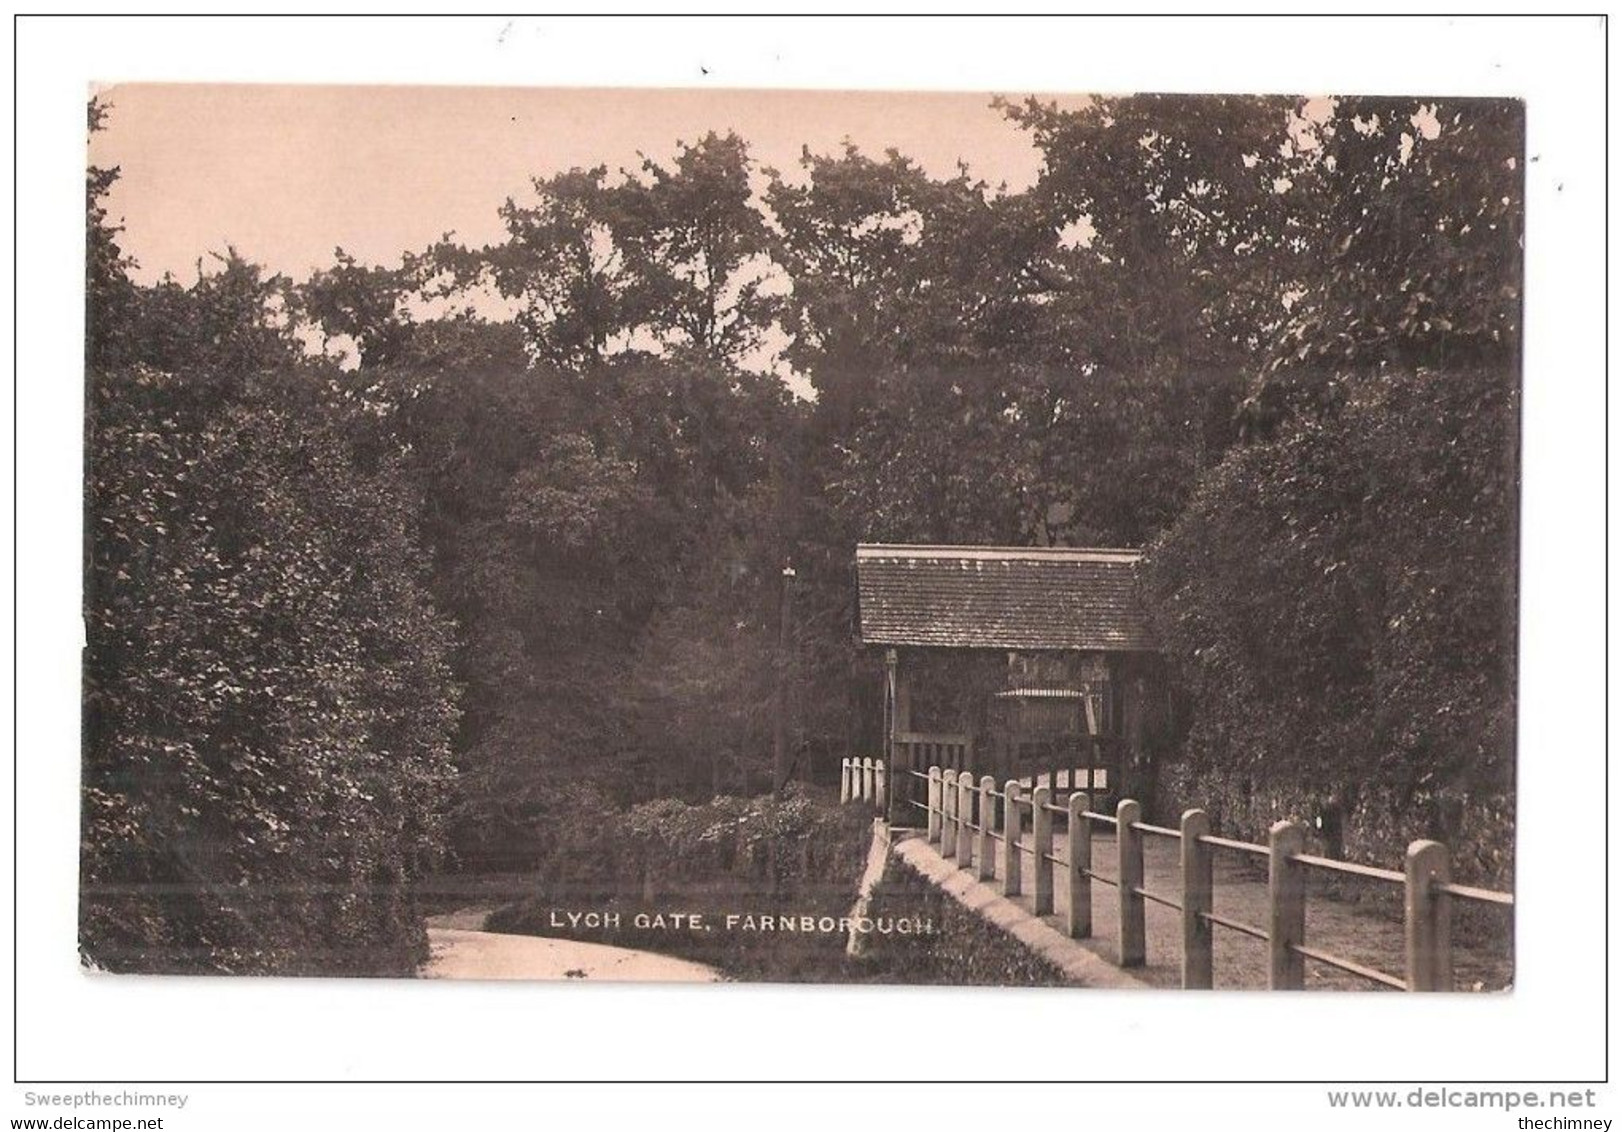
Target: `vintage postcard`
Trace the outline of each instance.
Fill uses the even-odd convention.
[[[88,95],[84,718],[80,927],[81,963],[96,972],[1499,992],[1513,985],[1517,592],[1524,148],[1522,103],[1422,92],[1414,97],[556,89],[129,84]]]

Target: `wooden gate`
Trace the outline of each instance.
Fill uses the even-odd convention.
[[[961,733],[897,731],[891,737],[887,771],[888,797],[888,821],[895,826],[920,827],[924,825],[927,799],[926,778],[931,766],[955,771],[974,770],[974,744],[970,735]]]
[[[1124,746],[1117,737],[1082,733],[1009,733],[998,738],[997,764],[999,782],[1014,778],[1031,786],[1048,786],[1056,800],[1075,791],[1086,791],[1099,800],[1118,795],[1123,769],[1121,756]]]

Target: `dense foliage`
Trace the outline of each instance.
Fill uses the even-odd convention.
[[[88,960],[111,969],[273,972],[403,972],[423,958],[424,938],[409,885],[443,857],[453,706],[449,624],[428,599],[416,500],[391,461],[363,458],[351,435],[364,424],[329,372],[305,360],[276,317],[279,284],[234,257],[193,286],[135,287],[98,201],[112,174],[91,173],[88,529],[81,945]]]
[[[832,779],[841,755],[873,750],[879,671],[855,644],[851,550],[857,540],[1151,546],[1145,592],[1184,690],[1180,750],[1162,775],[1163,805],[1205,803],[1247,834],[1284,812],[1317,819],[1335,848],[1381,856],[1414,831],[1466,846],[1470,872],[1504,879],[1512,840],[1513,634],[1522,108],[1505,102],[1129,96],[1062,111],[1037,101],[1003,108],[1044,159],[1036,183],[1018,190],[928,172],[901,154],[805,153],[795,169],[760,168],[742,138],[710,134],[630,170],[568,169],[499,207],[505,234],[484,248],[447,238],[390,266],[364,265],[339,249],[330,268],[290,285],[229,257],[190,285],[133,286],[100,202],[114,174],[92,171],[89,236],[93,455],[87,876],[108,892],[125,883],[188,885],[199,847],[226,836],[242,860],[207,859],[211,885],[355,882],[381,893],[428,860],[442,824],[457,868],[506,870],[560,861],[577,830],[641,802],[761,792],[793,776]],[[230,941],[237,889],[203,909],[108,903],[95,932],[136,942],[206,918],[211,949]],[[359,898],[357,920],[397,915]]]
[[[1434,108],[1375,102],[1344,104],[1322,142],[1327,241],[1321,263],[1255,374],[1244,417],[1251,438],[1203,478],[1190,504],[1157,542],[1152,559],[1154,606],[1196,700],[1181,793],[1226,811],[1229,821],[1255,831],[1288,811],[1322,820],[1331,849],[1376,857],[1416,836],[1444,839],[1471,876],[1510,881],[1513,800],[1515,599],[1522,139],[1520,107],[1499,103]]]

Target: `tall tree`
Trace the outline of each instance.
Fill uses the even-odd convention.
[[[457,741],[461,770],[452,830],[464,866],[522,868],[543,852],[561,786],[585,780],[610,797],[647,797],[649,790],[693,788],[710,777],[710,754],[645,725],[640,705],[659,695],[667,715],[693,715],[671,701],[670,678],[651,658],[667,654],[667,627],[695,614],[695,594],[750,591],[756,572],[732,534],[740,511],[756,509],[789,408],[781,382],[739,366],[770,314],[749,276],[766,241],[761,215],[749,207],[748,156],[738,139],[711,137],[681,149],[669,168],[653,162],[613,183],[602,168],[536,180],[534,201],[503,206],[506,236],[490,248],[468,249],[446,241],[388,274],[341,260],[307,292],[306,309],[330,332],[403,343],[376,368],[365,362],[348,383],[375,412],[384,448],[400,454],[427,500],[425,530],[437,564],[436,596],[463,628],[455,667],[468,688],[468,715]],[[513,322],[489,322],[477,314],[401,319],[450,298],[489,310],[492,293],[514,306]]]
[[[609,192],[605,166],[588,169],[575,169],[532,181],[535,200],[521,204],[510,198],[499,210],[508,238],[484,250],[466,249],[445,239],[428,259],[445,270],[451,284],[465,288],[487,284],[516,307],[515,318],[537,357],[563,370],[579,370],[605,358],[617,336],[627,331],[622,260],[608,230]]]
[[[615,245],[624,253],[626,296],[632,322],[668,347],[688,347],[722,362],[740,362],[758,343],[771,320],[774,303],[766,290],[769,241],[763,217],[751,200],[750,163],[745,142],[735,134],[719,135],[712,132],[693,144],[678,144],[675,160],[668,166],[649,158],[611,194],[612,212],[609,225]]]

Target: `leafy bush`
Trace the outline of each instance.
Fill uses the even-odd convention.
[[[88,958],[113,968],[260,970],[408,970],[424,941],[406,895],[406,883],[438,860],[454,710],[449,692],[448,627],[425,599],[409,501],[386,472],[357,469],[338,433],[315,416],[296,378],[267,377],[227,405],[185,378],[138,367],[97,376],[90,510],[92,533],[87,609],[84,895],[83,945]]]
[[[805,877],[838,877],[842,886],[848,872],[852,886],[861,866],[861,855],[851,856],[848,833],[852,827],[868,828],[870,815],[858,807],[832,807],[818,791],[791,783],[781,798],[768,795],[746,798],[724,795],[697,805],[668,797],[616,810],[604,795],[583,787],[566,792],[547,831],[547,853],[539,864],[539,882],[555,890],[589,890],[615,896],[635,885],[645,896],[691,883],[726,878],[747,882],[750,890],[771,892]]]
[[[428,600],[415,499],[389,457],[356,445],[367,425],[327,370],[303,361],[277,315],[278,285],[233,256],[192,285],[134,286],[96,200],[112,178],[91,171],[90,345],[80,945],[86,961],[115,971],[409,973],[427,950],[410,883],[436,864],[441,853],[455,709],[449,666],[450,627]]]

